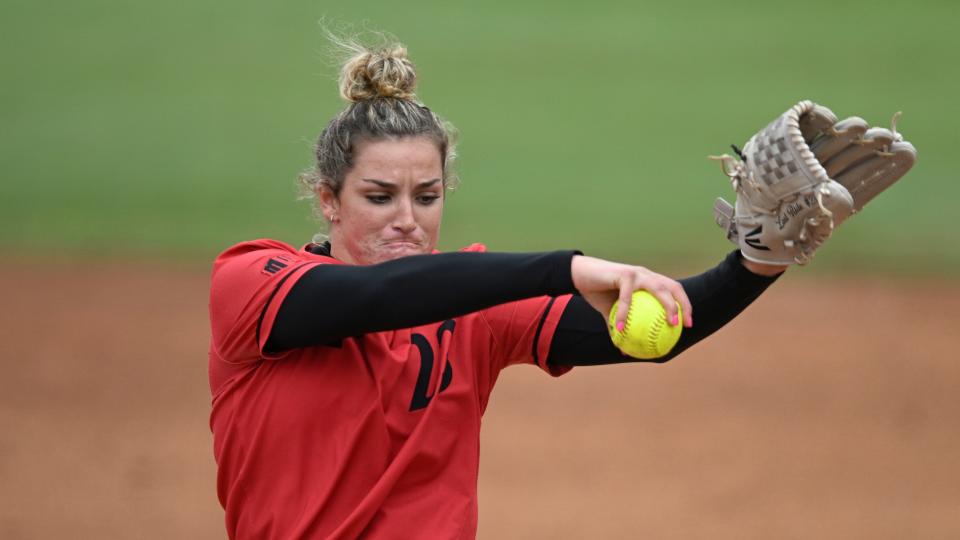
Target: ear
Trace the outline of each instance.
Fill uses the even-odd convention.
[[[336,194],[325,184],[321,184],[317,189],[317,195],[321,211],[327,222],[335,222],[340,208],[339,200]]]

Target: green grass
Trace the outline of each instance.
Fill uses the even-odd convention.
[[[746,138],[797,100],[810,97],[844,116],[856,114],[882,126],[898,108],[906,112],[899,126],[920,151],[919,163],[909,176],[837,232],[814,265],[823,270],[956,273],[960,267],[960,249],[951,215],[960,191],[952,161],[960,73],[955,65],[958,9],[953,2],[812,2],[801,12],[781,3],[723,2],[499,2],[469,3],[383,2],[322,4],[302,1],[83,2],[6,0],[0,8],[0,127],[0,239],[5,251],[29,254],[57,250],[68,256],[145,256],[207,259],[234,241],[271,236],[296,244],[307,241],[315,230],[307,203],[296,201],[295,176],[310,164],[312,140],[340,107],[318,20],[357,22],[401,36],[420,70],[420,97],[461,129],[461,189],[449,199],[441,247],[448,250],[478,240],[503,251],[576,247],[593,254],[645,264],[698,265],[714,260],[727,249],[710,216],[713,197],[732,195],[717,166],[704,158]]]

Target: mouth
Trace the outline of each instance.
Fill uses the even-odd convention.
[[[384,246],[389,248],[396,249],[420,249],[421,247],[420,243],[410,240],[398,240],[394,241],[389,241],[384,243]]]
[[[378,257],[380,261],[394,260],[394,259],[416,255],[420,255],[428,253],[428,251],[421,242],[409,239],[399,239],[395,240],[386,240],[379,242],[379,253]]]

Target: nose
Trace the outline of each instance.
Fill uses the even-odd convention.
[[[406,234],[412,232],[416,229],[417,225],[414,214],[414,210],[411,201],[401,201],[398,206],[392,225],[394,229]]]

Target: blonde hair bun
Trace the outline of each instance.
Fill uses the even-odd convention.
[[[399,43],[373,51],[354,46],[354,55],[347,59],[341,71],[339,83],[341,96],[352,103],[379,98],[391,98],[405,100],[415,100],[414,90],[416,81],[416,75],[414,66],[408,57],[406,48]]]

